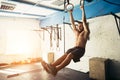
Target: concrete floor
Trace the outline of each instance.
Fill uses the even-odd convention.
[[[67,68],[65,68],[58,72],[57,76],[55,77],[54,77],[50,74],[46,73],[46,72],[42,67],[40,63],[35,63],[33,64],[20,65],[18,66],[8,68],[0,69],[0,80],[89,80],[89,75],[88,73],[84,73],[79,71],[77,71]]]

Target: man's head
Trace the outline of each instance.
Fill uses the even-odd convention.
[[[75,20],[75,23],[76,27],[80,32],[84,30],[83,23],[79,21]]]

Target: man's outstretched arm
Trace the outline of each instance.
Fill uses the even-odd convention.
[[[77,30],[75,24],[72,12],[72,10],[68,11],[70,16],[70,20],[73,30],[76,31]]]
[[[80,8],[82,12],[82,19],[84,30],[85,31],[89,33],[90,32],[87,24],[86,16],[84,6],[84,0],[80,0],[83,1],[80,3],[82,3],[80,7]]]

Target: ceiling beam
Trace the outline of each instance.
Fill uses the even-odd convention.
[[[1,10],[0,11],[1,12],[13,14],[24,15],[32,16],[41,17],[45,18],[47,16],[43,15],[39,15],[26,13],[17,12],[13,12]]]

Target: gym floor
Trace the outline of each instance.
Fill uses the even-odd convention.
[[[50,74],[46,73],[46,72],[42,67],[40,63],[34,63],[32,64],[28,64],[16,66],[2,69],[0,69],[0,80],[89,80],[89,74],[87,73],[85,73],[78,71],[67,68],[65,68],[58,72],[57,76],[55,77]]]

